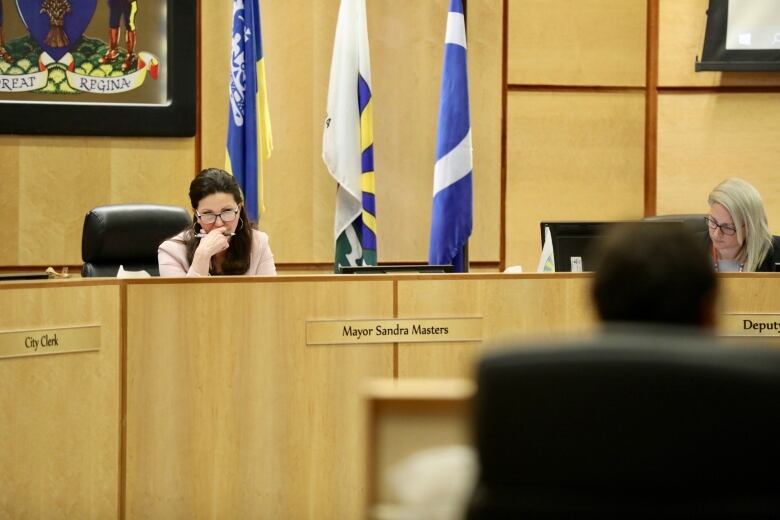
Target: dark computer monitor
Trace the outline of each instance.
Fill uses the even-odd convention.
[[[542,247],[544,246],[545,234],[545,228],[549,226],[552,242],[555,268],[556,272],[572,272],[572,262],[579,262],[582,271],[594,271],[595,261],[593,246],[596,239],[604,235],[611,226],[618,224],[624,224],[628,223],[658,226],[686,226],[686,221],[681,218],[677,219],[630,221],[594,221],[544,222],[540,223]]]
[[[390,265],[368,266],[339,266],[339,274],[377,274],[400,273],[451,273],[455,270],[452,265],[437,265],[422,264],[418,265]]]
[[[542,246],[544,245],[546,227],[550,229],[556,272],[572,272],[572,259],[579,259],[583,271],[592,271],[594,267],[594,259],[591,249],[595,239],[604,235],[609,227],[616,222],[580,222],[573,221],[569,222],[540,222]]]

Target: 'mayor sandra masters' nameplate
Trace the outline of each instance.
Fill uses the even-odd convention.
[[[720,315],[720,320],[718,333],[722,336],[780,338],[780,314],[754,314],[730,313]]]
[[[482,317],[467,317],[463,318],[382,319],[370,319],[335,321],[306,321],[306,345],[351,344],[384,343],[454,342],[467,342],[482,341]]]
[[[100,325],[73,327],[0,332],[0,358],[6,358],[79,352],[96,351],[100,349]]]

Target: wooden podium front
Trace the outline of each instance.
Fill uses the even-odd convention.
[[[501,348],[503,338],[527,340],[552,334],[576,335],[593,331],[595,322],[588,297],[588,274],[524,275],[281,276],[274,278],[149,279],[145,280],[88,279],[68,281],[10,282],[0,284],[0,516],[32,518],[360,518],[367,485],[364,443],[366,432],[360,397],[366,379],[470,377],[474,360],[484,349]],[[724,313],[780,313],[780,276],[721,275]],[[66,351],[33,354],[20,343],[20,356],[3,356],[3,337],[13,346],[16,337],[40,337],[73,327],[99,328],[99,348],[78,352],[78,337]],[[452,337],[373,336],[371,344],[348,333],[376,323],[387,329],[450,330]],[[341,333],[342,339],[331,340],[313,334],[323,326]],[[452,333],[468,320],[467,332]]]
[[[307,347],[304,335],[306,319],[393,317],[393,282],[315,280],[307,281],[278,278],[271,280],[150,283],[129,286],[127,296],[128,327],[127,432],[127,518],[359,518],[364,478],[359,449],[362,444],[360,389],[365,377],[392,377],[393,346],[389,345]]]
[[[22,339],[16,352],[3,349],[5,357],[0,358],[0,518],[95,518],[115,518],[119,515],[121,412],[121,330],[120,285],[115,281],[79,281],[75,282],[32,283],[12,282],[0,284],[0,341],[10,331],[25,331],[24,337],[40,342],[41,336],[55,336],[51,331],[74,326],[100,326],[100,350],[77,352],[36,354],[31,347],[28,352]]]

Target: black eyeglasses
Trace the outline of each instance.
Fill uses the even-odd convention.
[[[736,228],[731,224],[719,224],[713,217],[705,216],[704,218],[710,228],[714,230],[714,229],[719,228],[721,232],[725,235],[731,236],[736,234]]]
[[[225,210],[218,214],[212,213],[208,213],[200,214],[196,209],[196,215],[199,220],[204,224],[214,224],[219,216],[223,223],[226,223],[234,221],[240,210],[239,208],[235,208],[237,209]]]

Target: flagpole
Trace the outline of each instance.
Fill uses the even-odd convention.
[[[470,268],[469,263],[469,250],[468,246],[469,242],[467,239],[462,248],[462,253],[464,268],[464,272],[469,272]],[[463,9],[464,25],[464,29],[467,37],[468,35],[468,0],[462,0]]]

